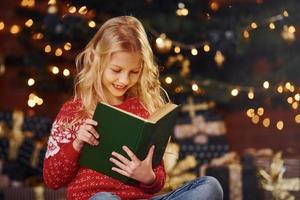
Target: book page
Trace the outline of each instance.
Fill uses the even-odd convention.
[[[171,111],[178,106],[176,104],[168,103],[166,104],[161,108],[153,113],[149,118],[148,120],[153,123],[157,122],[160,119]]]

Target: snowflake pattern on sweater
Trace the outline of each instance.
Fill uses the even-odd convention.
[[[162,163],[154,169],[156,175],[156,179],[152,185],[146,185],[141,183],[137,185],[127,185],[119,181],[93,170],[79,166],[79,157],[80,153],[73,148],[72,142],[76,137],[78,131],[84,120],[81,120],[75,123],[71,123],[81,110],[81,100],[74,100],[68,102],[63,105],[53,124],[50,136],[49,135],[48,146],[44,162],[43,171],[44,182],[49,188],[56,189],[63,187],[67,187],[67,199],[84,200],[89,198],[94,194],[102,191],[111,192],[119,196],[124,200],[145,199],[152,198],[153,194],[161,190],[165,181],[166,175],[164,167]],[[144,118],[150,117],[148,112],[141,103],[137,97],[128,99],[121,104],[115,106],[119,108],[140,116]]]

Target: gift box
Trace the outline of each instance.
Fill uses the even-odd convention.
[[[235,152],[231,152],[226,154],[221,158],[213,159],[209,164],[201,165],[199,174],[202,176],[206,175],[215,177],[220,183],[222,187],[224,194],[224,200],[251,200],[259,198],[258,191],[258,181],[256,177],[256,167],[253,162],[252,158],[241,159]]]
[[[271,199],[277,199],[275,198],[282,199],[289,199],[289,197],[292,199],[300,199],[300,157],[296,156],[285,156],[282,158],[280,154],[276,160],[276,156],[270,157],[254,157],[254,162],[257,168],[261,175],[260,178],[260,199],[264,200]],[[266,182],[269,176],[271,180],[268,184],[270,189],[266,188]],[[271,191],[272,187],[271,186],[278,189]]]

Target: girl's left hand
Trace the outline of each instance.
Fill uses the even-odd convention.
[[[112,156],[114,156],[110,158],[110,161],[116,165],[118,167],[113,167],[112,170],[121,174],[125,176],[129,177],[147,185],[149,185],[155,181],[156,176],[152,168],[152,161],[154,150],[154,146],[151,146],[146,158],[142,161],[139,160],[135,155],[127,146],[123,146],[123,150],[127,153],[131,160],[128,159],[122,155],[118,153],[114,152],[112,152]]]

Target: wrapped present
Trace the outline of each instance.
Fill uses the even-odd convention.
[[[176,140],[176,144],[177,143],[181,146],[180,150],[179,157],[180,160],[184,158],[189,155],[193,155],[196,158],[198,165],[203,165],[201,164],[209,163],[212,159],[220,157],[226,153],[228,152],[229,148],[227,141],[227,139],[223,136],[211,136],[207,138],[207,143],[203,144],[195,143],[193,139]]]
[[[296,156],[297,157],[290,157],[282,158],[282,152],[277,152],[274,156],[270,157],[255,157],[255,163],[258,169],[260,179],[261,189],[261,199],[268,199],[275,198],[273,199],[283,200],[287,199],[291,200],[296,199],[300,199],[300,157]]]
[[[202,165],[199,169],[199,172],[201,176],[207,175],[212,176],[218,179],[223,189],[224,195],[224,200],[247,200],[258,199],[258,185],[256,177],[256,169],[253,163],[249,160],[241,160],[239,156],[236,152],[229,152],[221,157],[213,159],[210,163]]]

